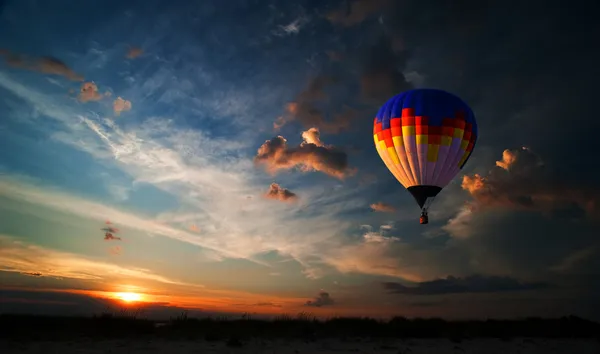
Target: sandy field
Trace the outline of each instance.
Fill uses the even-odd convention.
[[[421,339],[387,340],[353,339],[342,340],[338,339],[325,339],[314,342],[262,340],[258,339],[234,343],[185,340],[151,340],[138,339],[55,341],[48,342],[40,341],[30,342],[1,340],[0,351],[5,354],[20,353],[58,353],[62,354],[75,353],[93,354],[97,353],[126,354],[159,353],[163,354],[188,353],[200,354],[205,353],[236,353],[295,354],[356,353],[414,354],[427,353],[435,354],[456,353],[503,354],[520,353],[524,354],[543,353],[600,354],[600,342],[596,340],[580,339],[538,339],[518,338],[506,341],[495,339],[472,339],[455,342],[445,339]]]

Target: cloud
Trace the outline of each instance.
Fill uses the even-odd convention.
[[[322,290],[321,290],[316,297],[312,300],[310,300],[306,301],[305,306],[317,307],[330,306],[334,304],[334,299],[330,297],[329,293]]]
[[[293,202],[297,200],[297,195],[287,189],[283,188],[277,183],[271,183],[269,190],[265,195],[266,198],[282,201],[289,202]]]
[[[130,47],[127,52],[126,57],[126,58],[130,59],[134,59],[142,55],[144,51],[141,48],[137,47]]]
[[[138,125],[132,122],[126,129],[118,125],[111,119],[58,103],[54,98],[40,93],[10,79],[0,73],[0,85],[31,104],[59,127],[58,131],[49,132],[54,139],[85,153],[110,168],[118,169],[131,178],[133,185],[149,184],[180,203],[176,210],[166,210],[155,220],[89,200],[81,198],[18,176],[0,178],[0,194],[19,201],[30,203],[86,218],[103,221],[107,218],[123,227],[143,231],[147,234],[171,238],[202,247],[203,254],[210,254],[213,261],[229,258],[244,259],[270,268],[271,264],[257,255],[272,251],[297,262],[306,276],[321,276],[340,264],[346,272],[352,259],[345,264],[339,260],[338,250],[355,241],[345,237],[345,230],[351,229],[355,221],[345,217],[347,212],[364,208],[365,202],[361,196],[367,187],[358,186],[351,189],[332,189],[328,186],[311,185],[295,191],[311,204],[286,208],[273,208],[271,203],[263,198],[247,199],[266,183],[263,174],[258,172],[246,153],[251,144],[240,140],[210,136],[200,131],[181,128],[166,119],[151,118]],[[297,147],[280,146],[262,163],[273,164],[286,162],[285,168],[299,167],[320,168],[335,176],[349,176],[353,172],[347,165],[345,153],[328,146],[320,147],[306,142]],[[361,270],[390,274],[391,269],[371,268],[365,265]],[[191,221],[203,231],[201,236],[188,230]],[[285,143],[285,139],[276,137],[275,142]],[[262,150],[274,147],[266,143]],[[37,118],[31,124],[40,124]]]
[[[600,252],[600,244],[594,244],[575,251],[569,254],[557,264],[550,267],[549,269],[556,272],[561,273],[580,272],[578,273],[594,272],[594,269],[598,269],[598,264],[591,265],[589,261],[596,260],[596,263],[600,263],[597,261],[599,257],[598,256]]]
[[[78,98],[81,102],[98,101],[100,100],[105,97],[98,91],[98,87],[97,86],[94,82],[86,82],[82,84]]]
[[[112,197],[121,202],[129,199],[129,193],[131,192],[131,188],[126,186],[116,184],[112,183],[107,183],[107,184],[106,188]]]
[[[283,36],[295,34],[298,34],[303,26],[304,26],[308,23],[310,19],[306,16],[302,15],[286,25],[279,25],[277,30],[273,31],[273,34],[277,36]]]
[[[17,68],[40,72],[46,74],[63,76],[68,79],[74,81],[83,81],[83,77],[75,72],[60,60],[49,56],[31,59],[15,53],[6,50],[0,53],[4,58],[8,65]]]
[[[509,277],[491,276],[472,275],[464,278],[448,276],[446,279],[438,279],[419,283],[413,287],[408,287],[396,282],[386,282],[382,283],[383,287],[391,293],[407,295],[435,295],[465,293],[489,293],[515,291],[520,291],[546,288],[549,284],[541,283],[522,283],[515,279]]]
[[[403,74],[407,82],[416,87],[422,87],[425,81],[425,77],[416,71],[412,70],[414,71],[407,71],[403,72]]]
[[[399,241],[400,241],[400,239],[396,237],[387,237],[381,234],[382,233],[372,232],[367,232],[367,233],[363,235],[365,242],[384,243]]]
[[[158,222],[140,217],[136,215],[127,213],[111,207],[72,196],[56,190],[44,189],[21,181],[17,182],[14,178],[8,178],[4,176],[0,176],[0,196],[44,206],[83,217],[89,218],[101,221],[109,219],[115,223],[134,229],[175,239],[200,246],[210,248],[214,248],[203,242],[197,236],[188,232],[170,227]],[[219,252],[224,251],[215,245],[215,251]]]
[[[41,72],[47,74],[56,75],[60,75],[65,77],[73,81],[83,81],[84,77],[76,73],[71,69],[67,65],[61,61],[55,58],[51,57],[43,57],[38,60],[36,64],[36,69]]]
[[[461,187],[470,194],[474,201],[467,206],[472,210],[490,207],[500,207],[540,211],[556,217],[577,218],[588,216],[593,217],[599,215],[600,207],[600,194],[597,190],[587,186],[562,180],[553,174],[535,153],[526,148],[516,150],[504,150],[501,161],[496,161],[496,167],[484,176],[477,174],[463,176]],[[463,211],[463,218],[469,213]]]
[[[254,304],[250,305],[252,306],[257,307],[282,307],[282,305],[271,302],[259,302]]]
[[[504,169],[508,171],[509,170],[511,165],[515,163],[517,159],[517,154],[514,152],[510,150],[506,149],[505,151],[504,149],[502,156],[502,160],[498,161],[496,161],[496,166],[497,166]]]
[[[269,173],[275,173],[280,170],[286,170],[298,167],[303,171],[319,171],[336,178],[343,179],[348,176],[353,175],[355,171],[348,167],[347,156],[345,152],[338,150],[334,147],[319,146],[305,140],[297,147],[290,148],[287,144],[287,140],[281,136],[277,136],[261,145],[253,161],[259,165],[263,165]],[[314,140],[314,134],[309,131],[303,133],[304,136]],[[317,142],[323,144],[319,139]]]
[[[29,276],[38,277],[42,277],[43,275],[42,273],[38,272],[21,272],[23,273],[19,273],[21,274]]]
[[[384,10],[391,2],[391,0],[354,0],[352,1],[346,1],[346,8],[340,8],[330,12],[327,16],[327,19],[334,24],[348,27],[360,24],[362,22],[368,18]]]
[[[320,140],[320,133],[318,129],[314,127],[306,131],[302,132],[302,138],[305,143],[309,144],[313,144],[319,147],[323,147],[324,143]]]
[[[407,62],[408,57],[408,53],[404,50],[397,48],[396,40],[392,37],[385,37],[381,37],[372,47],[365,51],[366,54],[362,61],[362,68],[360,76],[361,94],[364,99],[375,104],[381,104],[393,96],[401,92],[412,88],[412,85],[408,81],[403,72]]]
[[[129,111],[132,107],[132,106],[131,102],[120,97],[118,97],[113,103],[113,108],[114,112],[117,116],[121,114],[121,112],[125,111]]]
[[[320,103],[328,101],[328,97],[325,88],[338,82],[339,80],[331,76],[325,75],[320,75],[311,79],[308,83],[307,87],[299,93],[293,102],[287,104],[285,108],[286,115],[279,117],[274,124],[274,128],[277,130],[290,121],[295,120],[299,122],[306,128],[316,127],[321,131],[328,133],[338,133],[349,128],[354,120],[360,117],[359,113],[356,109],[346,106],[338,113],[334,115],[332,120],[327,120],[324,111],[318,107]]]
[[[370,207],[373,210],[379,212],[387,212],[389,213],[397,211],[395,210],[397,209],[393,206],[386,203],[380,202],[376,202],[378,203],[371,204]]]
[[[50,249],[27,243],[6,235],[0,235],[0,270],[7,272],[24,273],[42,277],[65,278],[83,280],[106,280],[104,281],[135,279],[157,282],[167,284],[185,284],[154,273],[146,269],[130,267],[126,267],[85,258],[79,255]]]
[[[444,250],[435,250],[419,249],[407,242],[403,242],[400,237],[386,235],[390,229],[387,225],[382,225],[376,233],[370,225],[362,225],[366,232],[362,236],[360,242],[349,244],[342,244],[334,246],[334,251],[326,256],[325,261],[333,266],[342,273],[358,273],[396,277],[411,281],[422,281],[430,277],[435,276],[446,270],[439,268],[439,263],[433,262],[443,255]]]
[[[118,240],[118,241],[122,240],[121,237],[114,236],[112,233],[106,233],[104,237],[104,240],[108,241],[113,240]]]

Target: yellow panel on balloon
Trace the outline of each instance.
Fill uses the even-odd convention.
[[[428,135],[416,135],[416,144],[428,144]]]
[[[427,157],[427,161],[430,162],[437,162],[439,151],[439,145],[431,145],[431,143],[428,147]]]
[[[441,136],[441,143],[440,145],[446,146],[450,146],[452,143],[453,137],[449,136]]]

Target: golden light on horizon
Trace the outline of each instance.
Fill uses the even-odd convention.
[[[120,293],[115,293],[115,297],[127,303],[137,302],[142,300],[142,298],[141,294],[130,292],[118,292]]]

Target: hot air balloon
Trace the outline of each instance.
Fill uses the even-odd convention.
[[[379,155],[392,174],[412,195],[421,209],[420,224],[428,224],[428,210],[435,197],[457,174],[469,159],[475,145],[478,133],[475,117],[470,107],[458,97],[442,90],[434,89],[415,89],[398,94],[387,101],[380,109],[374,121],[374,142]]]

